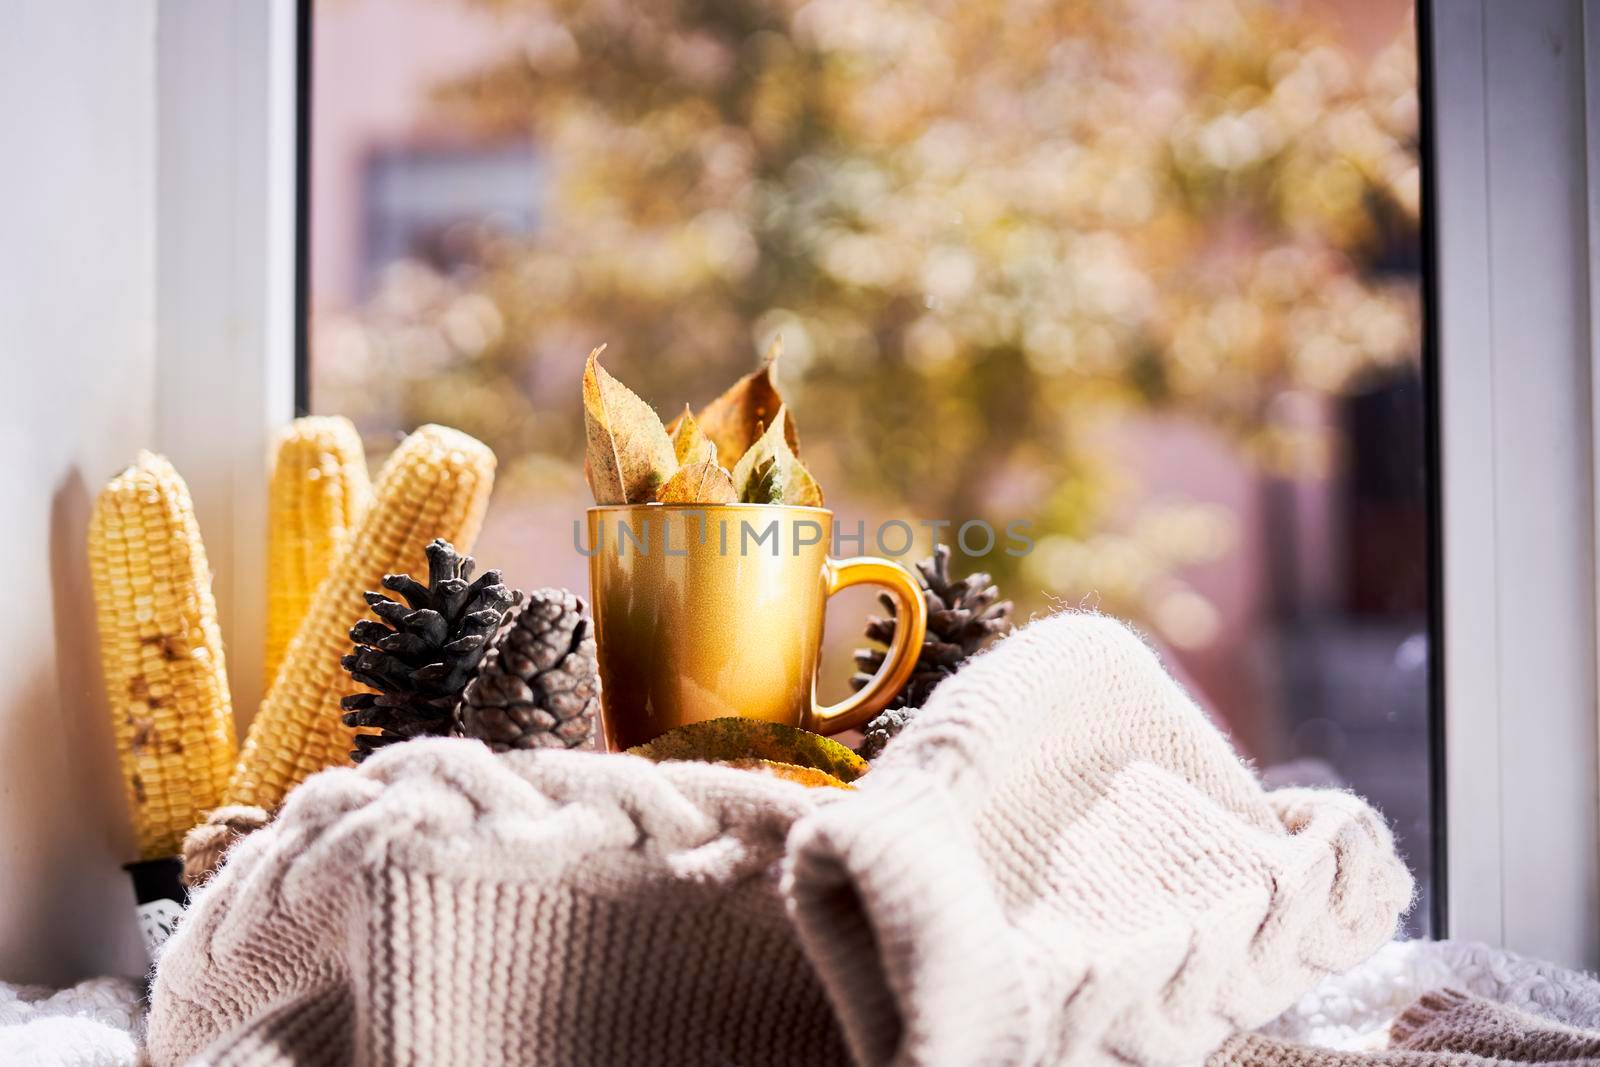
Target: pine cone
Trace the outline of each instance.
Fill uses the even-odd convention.
[[[902,691],[889,703],[888,708],[921,707],[935,687],[992,638],[1010,628],[1011,601],[998,601],[999,592],[987,573],[977,572],[953,582],[949,575],[950,548],[938,543],[932,556],[917,563],[916,569],[927,606],[928,624],[915,671]],[[870,616],[864,633],[867,638],[888,647],[895,633],[895,602],[886,595],[879,597],[888,612],[887,617]],[[859,649],[854,655],[859,672],[851,677],[852,688],[858,691],[866,686],[884,662],[885,649]]]
[[[581,747],[591,742],[599,691],[595,644],[583,600],[565,589],[541,589],[529,595],[525,603],[512,611],[455,710],[455,734],[480,739],[497,751],[543,747]]]
[[[856,750],[863,759],[872,760],[881,755],[887,744],[897,736],[915,715],[917,709],[900,707],[885,710],[872,719],[863,729],[863,740]]]
[[[453,709],[484,656],[488,642],[516,598],[493,569],[469,583],[475,564],[471,557],[461,557],[447,541],[435,540],[428,546],[429,584],[425,587],[407,575],[387,575],[381,584],[405,598],[405,606],[379,593],[367,592],[366,600],[382,623],[364,618],[349,631],[357,650],[340,661],[354,679],[378,692],[348,695],[341,702],[347,727],[379,727],[379,734],[357,734],[352,757],[358,762],[382,746],[420,736],[441,736],[449,733]]]

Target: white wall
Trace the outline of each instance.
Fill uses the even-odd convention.
[[[13,622],[0,645],[0,980],[69,981],[89,974],[143,971],[123,864],[131,842],[99,672],[96,633],[86,574],[85,532],[92,493],[145,446],[166,453],[189,482],[213,571],[237,719],[244,727],[259,699],[264,617],[265,464],[269,432],[291,415],[293,374],[294,0],[13,0],[0,34],[0,265],[0,370],[10,405],[0,429],[9,464],[0,464],[0,491],[13,576],[3,596]]]
[[[0,420],[0,505],[8,575],[3,585],[4,637],[0,639],[0,979],[60,983],[94,973],[136,973],[144,967],[127,882],[119,867],[132,849],[100,681],[85,556],[85,529],[94,489],[152,440],[154,409],[156,125],[154,3],[141,0],[23,0],[7,4],[0,40],[0,267],[0,359],[5,405]]]
[[[11,0],[0,26],[0,393],[8,400],[0,427],[0,510],[12,575],[0,589],[9,624],[0,643],[0,979],[62,983],[93,974],[144,971],[123,863],[133,852],[98,664],[98,645],[86,570],[86,526],[93,492],[145,446],[168,454],[190,485],[214,574],[237,719],[246,724],[260,695],[264,607],[265,462],[269,432],[292,413],[295,90],[294,0]]]

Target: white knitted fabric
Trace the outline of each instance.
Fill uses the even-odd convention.
[[[1259,1032],[1312,1046],[1350,1049],[1383,1048],[1388,1024],[1419,996],[1436,989],[1455,988],[1584,1029],[1600,1029],[1600,979],[1473,942],[1396,941],[1382,947],[1374,956],[1346,972],[1328,977],[1284,1014]],[[135,1045],[143,1030],[136,982],[125,979],[94,979],[62,992],[0,983],[0,1064],[9,1058],[41,1067],[131,1067],[138,1062]]]
[[[860,1063],[1191,1064],[1231,1033],[1268,1022],[1323,976],[1362,961],[1389,937],[1412,889],[1383,820],[1354,795],[1324,790],[1264,790],[1145,645],[1117,622],[1094,615],[1060,615],[1024,629],[943,685],[863,781],[858,799],[822,810],[794,829],[788,887],[801,936],[821,972]]]
[[[437,741],[394,746],[359,769],[325,772],[295,791],[276,823],[239,844],[165,947],[154,988],[149,1050],[158,1067],[201,1053],[206,1064],[611,1064],[615,1063],[1194,1064],[1229,1034],[1276,1017],[1325,974],[1361,961],[1389,937],[1411,889],[1382,820],[1351,795],[1303,789],[1266,794],[1138,638],[1100,616],[1062,615],[1029,626],[951,680],[853,793],[811,789],[735,769],[566,751],[494,756],[476,743]]]
[[[762,775],[704,764],[654,765],[642,759],[563,751],[496,755],[474,741],[426,740],[393,746],[361,767],[320,773],[295,789],[277,820],[234,845],[218,875],[199,892],[159,959],[149,1024],[149,1052],[156,1067],[189,1062],[220,1065],[416,1065],[805,1064],[847,1057],[822,990],[793,937],[775,886],[785,835],[795,820],[818,808],[819,792]]]
[[[0,1064],[34,1067],[134,1067],[140,1060],[137,1040],[142,1017],[139,983],[130,979],[95,978],[63,990],[0,983]]]
[[[1600,1029],[1600,979],[1479,943],[1443,941],[1394,941],[1351,970],[1328,977],[1280,1017],[1260,1029],[1261,1033],[1314,1046],[1344,1049],[1383,1048],[1388,1023],[1421,995],[1438,989],[1455,988],[1584,1029]],[[135,1044],[143,1029],[136,981],[101,978],[61,991],[0,983],[0,1064],[9,1058],[43,1067],[133,1067],[138,1061]]]

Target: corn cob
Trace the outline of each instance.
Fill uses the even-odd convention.
[[[294,785],[324,768],[348,764],[354,730],[342,724],[339,703],[351,685],[339,662],[349,647],[348,629],[367,612],[365,592],[378,588],[385,573],[424,573],[426,544],[441,537],[468,551],[480,527],[492,484],[496,458],[486,446],[459,431],[431,425],[420,428],[402,443],[379,473],[371,505],[338,554],[287,650],[276,682],[252,724],[223,802],[254,805],[272,811]]]
[[[208,564],[187,486],[166,458],[142,451],[135,464],[114,478],[97,497],[90,522],[89,555],[106,691],[136,842],[142,859],[176,855],[185,832],[219,803],[237,752],[222,643]]]
[[[312,416],[294,420],[274,442],[269,492],[267,623],[264,673],[270,688],[287,647],[306,614],[314,592],[326,576],[335,555],[370,504],[371,487],[360,438],[352,424],[345,418]]]

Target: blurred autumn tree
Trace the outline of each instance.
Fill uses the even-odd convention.
[[[609,340],[611,368],[669,416],[681,402],[707,400],[782,334],[784,384],[823,488],[887,516],[1034,520],[1042,538],[1029,575],[1067,597],[1095,587],[1109,609],[1146,617],[1151,576],[1219,549],[1217,517],[1178,510],[1114,528],[1108,515],[1118,459],[1084,446],[1084,427],[1107,410],[1168,406],[1225,428],[1274,470],[1316,471],[1326,444],[1274,416],[1283,394],[1338,394],[1368,367],[1415,360],[1417,167],[1414,51],[1408,27],[1376,60],[1359,65],[1320,37],[1319,24],[1279,0],[595,0],[480,0],[505,18],[507,54],[497,65],[438,91],[437,106],[475,136],[532,138],[548,175],[537,231],[516,239],[485,228],[451,235],[450,267],[402,264],[357,314],[319,322],[317,343],[339,353],[325,407],[455,424],[487,440],[519,476],[575,480],[583,452],[576,375],[590,346]],[[1003,578],[1018,562],[996,554],[987,562]]]

